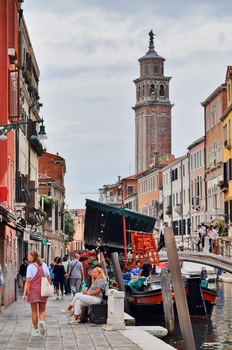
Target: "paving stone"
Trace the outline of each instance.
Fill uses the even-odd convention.
[[[138,346],[118,331],[109,331],[105,330],[99,325],[90,322],[73,326],[68,325],[68,318],[59,311],[65,307],[71,302],[71,296],[68,296],[63,300],[58,301],[54,298],[49,298],[46,310],[46,319],[47,331],[45,336],[41,336],[35,337],[31,336],[33,329],[31,318],[30,305],[24,303],[20,297],[13,303],[6,308],[2,308],[0,315],[0,350],[75,350],[141,350],[142,348]],[[149,343],[149,350],[156,347]]]

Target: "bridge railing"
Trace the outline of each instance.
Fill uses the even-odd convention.
[[[198,248],[197,244],[199,240],[199,236],[196,234],[190,234],[192,235],[175,236],[175,239],[178,252],[179,251],[197,252]],[[225,258],[232,259],[232,238],[230,238],[220,237],[219,242],[220,242],[221,252],[221,256],[222,254]],[[207,236],[205,239],[205,247],[200,251],[207,252],[205,253],[210,252],[210,244],[209,239]],[[159,238],[155,238],[156,241],[157,247],[159,243]]]

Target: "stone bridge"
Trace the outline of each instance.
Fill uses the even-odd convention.
[[[179,260],[181,260],[198,263],[203,264],[205,264],[216,268],[220,268],[222,270],[227,272],[232,273],[232,260],[228,258],[223,257],[223,256],[210,253],[200,252],[182,251],[178,251]],[[166,252],[160,252],[159,257],[160,255],[160,261],[163,262],[168,261],[167,255]]]

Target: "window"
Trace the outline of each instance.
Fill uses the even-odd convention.
[[[222,142],[220,139],[218,142],[218,153],[217,158],[218,156],[218,161],[221,162],[222,160]]]
[[[134,187],[132,186],[127,186],[127,195],[129,196],[133,194],[134,192]]]
[[[207,154],[207,167],[209,168],[211,164],[210,163],[210,158],[211,152],[210,147],[208,147]]]
[[[176,168],[177,169],[173,169],[171,174],[171,178],[173,182],[174,181],[178,179],[178,169]]]
[[[217,115],[217,122],[219,122],[221,115],[221,102],[219,98],[218,103],[218,107],[217,105],[218,110]]]
[[[213,106],[212,109],[212,126],[215,126],[216,124],[216,115],[215,106]]]
[[[157,75],[159,74],[159,66],[160,65],[156,64],[154,66],[154,74]]]
[[[227,125],[226,123],[223,127],[223,132],[224,140],[224,144],[227,140]]]
[[[163,76],[164,72],[164,63],[162,63],[161,66],[161,73]]]
[[[183,177],[185,177],[185,163],[184,165],[183,163],[182,170]]]
[[[217,152],[216,147],[216,143],[214,143],[212,147],[212,166],[216,166],[216,158]]]
[[[155,86],[156,85],[152,84],[150,86],[150,95],[153,96],[155,95]]]
[[[209,111],[207,111],[206,114],[206,131],[209,131],[210,129],[210,122]]]
[[[162,85],[164,84],[160,85],[160,93],[159,94],[160,96],[164,96],[164,85]]]
[[[18,122],[20,117],[19,112],[19,75],[17,71],[10,71],[9,74],[9,116],[14,118],[14,122]]]

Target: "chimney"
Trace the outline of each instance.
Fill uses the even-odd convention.
[[[157,165],[158,165],[158,152],[155,152],[154,155],[154,166]]]

